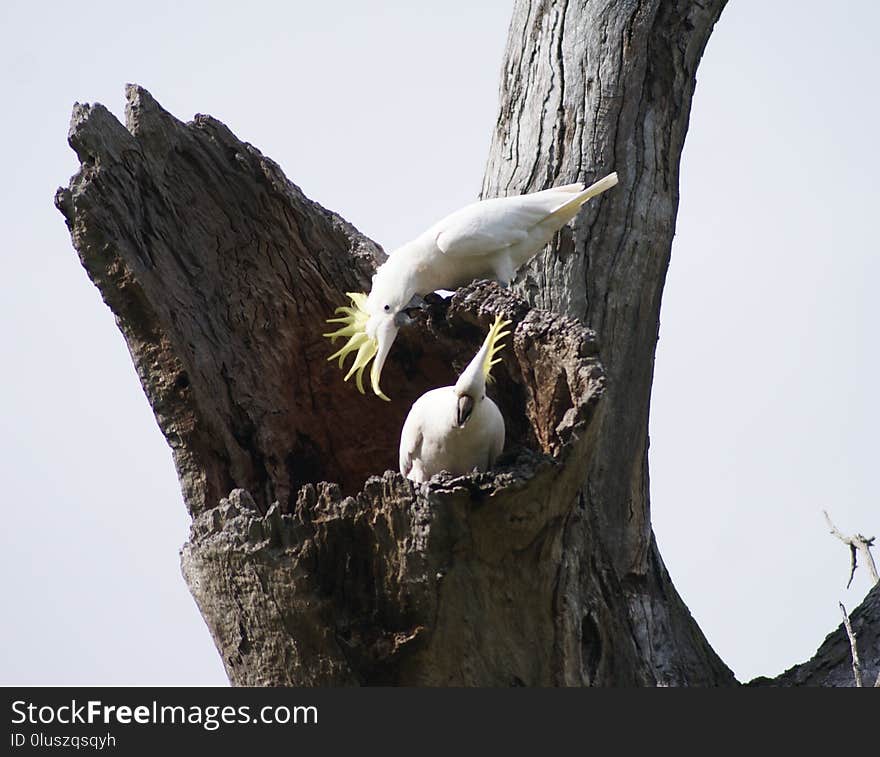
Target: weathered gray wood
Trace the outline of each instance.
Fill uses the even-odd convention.
[[[870,550],[874,542],[874,537],[866,537],[860,533],[849,536],[842,534],[832,522],[827,511],[823,511],[830,533],[835,536],[850,548],[851,570],[847,585],[847,589],[851,585],[857,566],[857,554],[862,553],[864,563],[871,577],[872,584],[880,583],[880,579],[873,556]]]
[[[530,308],[511,293],[487,282],[461,290],[449,302],[438,299],[398,340],[383,377],[394,401],[359,395],[326,358],[330,351],[324,320],[350,289],[364,289],[380,251],[339,218],[306,199],[272,163],[207,116],[185,125],[162,110],[146,91],[129,87],[126,129],[101,106],[76,106],[69,138],[83,167],[57,198],[84,266],[116,315],[160,425],[173,449],[194,528],[182,555],[183,571],[235,684],[423,683],[428,684],[552,684],[558,680],[555,589],[565,521],[579,502],[580,472],[592,453],[604,381],[593,334],[571,319]],[[417,490],[396,473],[364,480],[395,466],[400,427],[413,399],[430,387],[449,383],[477,348],[495,312],[511,319],[515,327],[494,392],[508,420],[508,451],[499,472],[470,479],[448,479]]]
[[[370,435],[371,411],[350,413],[350,394],[337,389],[338,370],[326,362],[326,343],[303,341],[303,334],[323,331],[331,307],[330,291],[365,288],[380,250],[343,220],[312,202],[284,177],[277,165],[237,138],[220,122],[202,115],[186,126],[162,109],[145,90],[132,86],[127,88],[127,129],[101,105],[75,105],[69,139],[82,164],[81,172],[56,196],[83,264],[117,318],[158,421],[173,450],[188,508],[194,514],[214,505],[234,487],[248,488],[262,511],[309,479],[332,477],[349,490],[356,490],[371,471],[364,461],[392,443],[393,429],[382,427]],[[356,448],[349,443],[353,435],[362,440]],[[343,417],[347,425],[326,421]]]
[[[556,578],[563,555],[563,525],[578,501],[579,471],[591,453],[604,380],[591,333],[564,318],[533,310],[493,284],[460,289],[449,305],[435,302],[425,329],[440,351],[456,352],[454,338],[466,341],[465,354],[476,347],[493,311],[514,320],[513,348],[499,373],[498,397],[512,417],[519,412],[527,425],[510,428],[515,438],[497,472],[470,477],[444,476],[427,486],[415,486],[393,471],[369,479],[362,491],[348,498],[333,484],[305,485],[292,502],[276,504],[262,517],[246,491],[236,490],[216,508],[198,514],[182,559],[184,573],[235,684],[257,685],[405,684],[410,685],[553,685],[557,680],[560,662],[554,642],[557,617]]]
[[[502,75],[500,109],[483,186],[484,197],[518,193],[579,180],[590,181],[616,169],[621,184],[586,206],[571,228],[563,229],[550,247],[519,274],[518,289],[535,305],[576,317],[598,333],[609,380],[606,411],[597,452],[583,478],[584,518],[569,525],[569,569],[561,577],[562,590],[570,597],[570,654],[578,655],[578,628],[591,626],[585,600],[591,570],[592,550],[580,548],[598,537],[627,596],[632,630],[640,645],[640,680],[662,683],[727,683],[733,678],[708,645],[669,581],[654,541],[650,519],[648,466],[648,417],[661,296],[675,227],[680,156],[687,128],[697,66],[724,0],[695,3],[685,0],[517,0]],[[600,633],[599,658],[614,655],[615,639]],[[594,679],[586,669],[568,684],[586,683]],[[620,675],[619,669],[598,679],[609,683]]]

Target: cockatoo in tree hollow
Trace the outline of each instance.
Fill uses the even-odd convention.
[[[480,349],[457,380],[455,385],[430,390],[417,399],[410,410],[401,433],[399,460],[401,474],[416,482],[424,482],[442,470],[457,475],[466,474],[474,470],[485,471],[491,468],[503,449],[505,437],[504,420],[496,404],[486,396],[486,382],[491,380],[491,368],[501,360],[495,356],[502,347],[500,340],[511,332],[503,330],[510,322],[497,317]]]
[[[358,389],[363,393],[363,371],[374,357],[370,375],[373,393],[387,400],[379,384],[382,369],[399,328],[410,321],[406,311],[420,296],[442,289],[454,289],[475,280],[493,278],[508,285],[518,268],[527,262],[548,243],[559,229],[574,218],[584,203],[617,184],[617,173],[612,173],[586,188],[580,182],[523,195],[484,200],[469,205],[444,218],[419,236],[394,251],[374,275],[370,294],[348,293],[352,306],[337,308],[341,316],[327,322],[344,324],[338,330],[325,335],[333,341],[340,337],[348,337],[345,345],[328,359],[338,358],[341,369],[348,353],[356,352],[355,360],[348,370],[345,381],[355,374]]]

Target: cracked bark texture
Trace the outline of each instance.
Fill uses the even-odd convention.
[[[662,291],[669,262],[678,204],[679,167],[700,58],[726,0],[692,2],[682,0],[516,0],[501,77],[500,104],[482,190],[482,197],[516,194],[579,180],[591,183],[613,169],[619,173],[620,185],[591,203],[518,275],[516,287],[530,304],[576,318],[599,334],[600,355],[608,380],[596,449],[585,469],[582,495],[584,518],[570,520],[565,533],[567,559],[557,589],[569,601],[568,623],[573,630],[581,622],[581,663],[567,684],[595,683],[585,660],[611,653],[616,641],[601,633],[599,643],[590,645],[592,560],[597,541],[608,558],[618,588],[626,595],[626,624],[637,644],[638,662],[627,678],[619,673],[599,681],[665,684],[729,684],[733,677],[712,650],[670,581],[651,530],[648,461],[648,418]],[[835,676],[782,674],[779,684],[853,685],[845,664]],[[815,658],[797,670],[838,669],[841,648],[825,644]],[[880,613],[867,599],[855,614],[866,628],[878,628]],[[864,635],[867,648],[880,655],[876,633]]]
[[[197,515],[182,560],[184,575],[212,631],[232,681],[243,685],[553,685],[563,662],[554,646],[557,617],[555,586],[562,550],[563,524],[577,505],[580,464],[592,450],[604,381],[593,334],[571,320],[535,310],[496,285],[484,283],[459,290],[449,303],[435,298],[429,312],[416,328],[452,361],[476,350],[494,312],[514,321],[513,345],[497,378],[497,396],[508,415],[524,421],[507,425],[513,440],[493,473],[462,477],[441,475],[426,486],[415,486],[392,471],[370,478],[355,496],[345,496],[335,483],[306,484],[287,502],[275,502],[263,517],[247,490],[235,490],[216,507]],[[349,395],[355,412],[365,398]]]
[[[728,684],[733,678],[705,640],[668,578],[653,536],[650,519],[648,463],[648,414],[662,290],[669,261],[677,209],[679,164],[701,55],[725,3],[721,0],[707,2],[615,0],[517,0],[502,71],[500,106],[482,191],[484,197],[521,193],[573,181],[592,181],[615,169],[621,177],[619,186],[586,206],[572,225],[563,229],[548,249],[520,271],[516,287],[534,305],[577,318],[600,334],[600,353],[609,378],[603,426],[581,490],[587,517],[568,526],[568,570],[559,578],[571,605],[570,624],[587,623],[584,597],[592,575],[589,554],[580,550],[588,532],[601,541],[628,602],[629,626],[640,651],[634,682]],[[587,683],[591,678],[585,672],[567,683]],[[613,641],[603,638],[603,651],[613,646]]]
[[[326,319],[350,290],[365,289],[381,250],[338,217],[308,200],[271,162],[213,118],[198,115],[189,125],[176,120],[140,87],[129,86],[125,127],[101,105],[75,105],[69,140],[83,165],[70,184],[55,195],[83,264],[115,315],[163,433],[171,446],[194,527],[182,556],[183,571],[234,684],[416,683],[421,684],[553,684],[565,662],[558,650],[556,577],[563,557],[563,525],[579,508],[580,471],[591,454],[605,384],[593,333],[572,319],[529,307],[520,297],[486,281],[461,289],[449,300],[430,295],[430,307],[398,338],[383,377],[394,401],[359,395],[327,358]],[[511,320],[514,327],[493,392],[507,419],[509,444],[494,474],[438,480],[417,489],[395,472],[399,431],[411,403],[428,388],[450,383],[475,352],[496,312]]]
[[[147,396],[171,448],[193,525],[182,555],[182,569],[234,685],[735,685],[733,675],[712,650],[674,589],[654,544],[648,507],[647,416],[661,293],[675,221],[678,170],[697,62],[723,3],[518,2],[515,9],[502,83],[501,107],[484,185],[485,196],[518,192],[619,171],[622,185],[589,206],[520,276],[516,293],[482,281],[460,290],[449,300],[429,296],[429,308],[397,338],[382,379],[392,403],[360,396],[329,362],[324,321],[348,291],[365,290],[383,251],[345,221],[307,198],[274,163],[208,115],[181,123],[138,86],[129,85],[124,127],[102,105],[75,105],[69,139],[81,162],[80,172],[55,196],[83,265],[117,319]],[[495,471],[414,486],[395,472],[398,434],[411,402],[429,388],[450,383],[475,351],[496,312],[512,320],[515,327],[492,393],[507,419],[508,444]]]

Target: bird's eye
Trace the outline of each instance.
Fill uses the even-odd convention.
[[[384,308],[385,313],[390,311],[390,305],[385,305]]]

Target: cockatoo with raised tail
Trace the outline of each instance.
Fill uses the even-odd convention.
[[[410,410],[401,433],[399,460],[401,474],[418,483],[424,482],[442,470],[457,475],[463,475],[475,470],[485,471],[491,468],[502,451],[505,438],[505,427],[502,415],[496,404],[486,394],[486,383],[491,380],[491,367],[501,360],[495,356],[502,347],[500,340],[511,332],[502,331],[510,322],[497,317],[480,349],[462,373],[454,386],[447,386],[430,390],[417,399]]]
[[[354,352],[356,356],[345,377],[355,376],[358,389],[364,394],[363,372],[372,359],[370,374],[373,393],[388,400],[380,387],[380,376],[390,349],[400,327],[410,321],[406,311],[414,299],[440,289],[451,290],[476,280],[493,278],[506,285],[512,280],[517,270],[545,246],[559,229],[574,218],[584,203],[617,184],[617,173],[612,173],[586,188],[580,182],[528,194],[478,201],[454,212],[393,252],[373,277],[371,293],[348,293],[352,306],[337,308],[338,317],[327,322],[344,324],[334,332],[324,335],[333,340],[348,336],[346,343],[328,359],[338,358],[341,369],[348,354]]]

